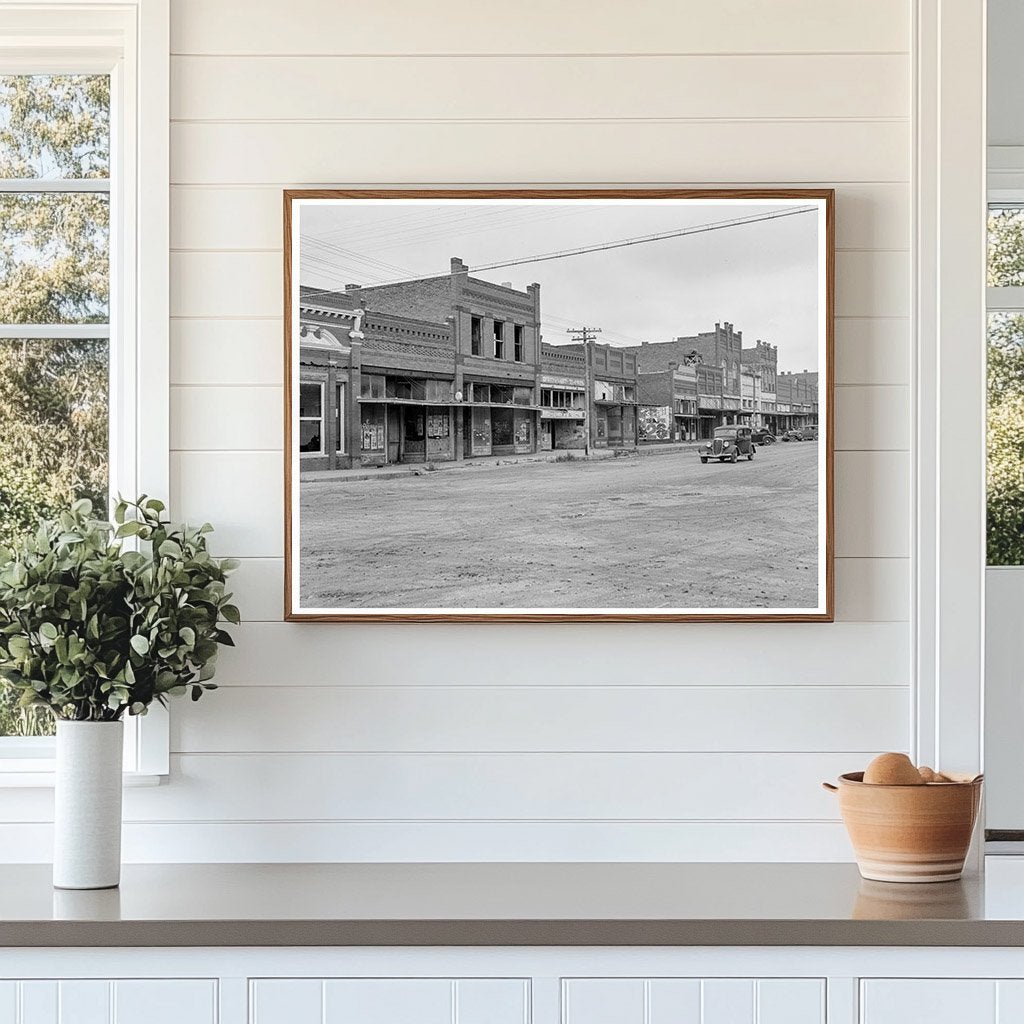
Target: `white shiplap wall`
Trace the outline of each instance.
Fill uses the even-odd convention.
[[[910,617],[910,0],[794,0],[498,2],[439,8],[407,0],[341,5],[328,0],[172,0],[172,495],[175,514],[216,522],[218,549],[245,559],[236,590],[247,621],[220,667],[221,691],[174,713],[171,784],[127,792],[128,859],[846,859],[850,854],[832,801],[817,782],[909,743]],[[834,185],[838,190],[837,313],[837,624],[522,625],[302,625],[282,623],[281,188],[336,184],[504,184]],[[51,809],[45,794],[8,791],[4,818],[41,837]]]

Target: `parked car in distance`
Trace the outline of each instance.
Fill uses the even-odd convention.
[[[776,443],[776,437],[767,429],[762,428],[760,429],[754,429],[752,433],[752,440],[755,445],[768,445]]]
[[[811,424],[801,429],[803,440],[818,440],[818,426],[815,424]]]
[[[699,446],[698,451],[701,463],[705,464],[711,459],[716,459],[720,462],[729,461],[736,463],[742,454],[749,460],[754,458],[754,449],[751,427],[733,425],[715,428],[712,439]]]
[[[795,441],[800,441],[804,440],[803,432],[799,429],[792,429],[783,433],[781,440],[784,442]]]

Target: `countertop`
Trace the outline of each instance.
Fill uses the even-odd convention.
[[[558,946],[765,946],[788,945],[1024,946],[1024,859],[992,858],[994,868],[957,882],[905,885],[864,881],[852,864],[550,863],[127,865],[119,889],[89,892],[52,890],[49,865],[17,865],[0,867],[0,946],[484,946],[507,945]]]

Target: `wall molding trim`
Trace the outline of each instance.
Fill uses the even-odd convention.
[[[983,761],[985,462],[985,124],[986,12],[984,0],[918,0],[916,7],[914,174],[916,439],[914,444],[916,593],[915,718],[914,752],[920,762],[965,770],[981,770]]]

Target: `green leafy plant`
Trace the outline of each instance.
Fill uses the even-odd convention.
[[[189,694],[196,701],[212,684],[219,645],[234,645],[222,622],[237,624],[241,618],[226,589],[226,577],[239,564],[233,559],[216,560],[207,549],[208,523],[196,528],[169,523],[163,502],[144,496],[135,501],[119,501],[112,524],[93,518],[91,502],[81,499],[7,549],[0,549],[0,677],[20,693],[19,705],[26,709],[48,708],[58,718],[81,721],[116,721],[126,713],[143,715],[154,700],[166,705],[168,697]],[[127,548],[138,541],[139,550]]]

